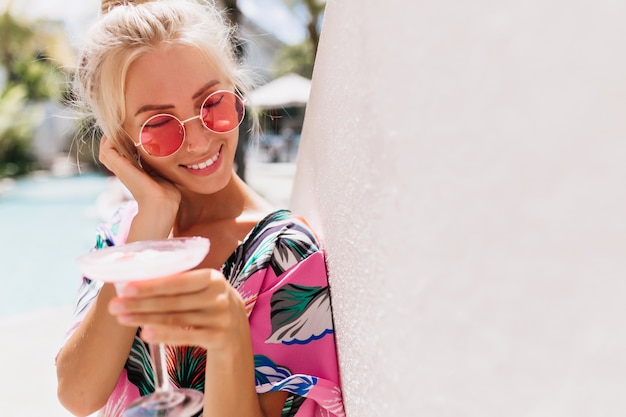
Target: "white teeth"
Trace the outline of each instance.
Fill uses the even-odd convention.
[[[219,156],[219,151],[217,154],[210,158],[205,161],[198,164],[190,165],[186,165],[187,168],[195,170],[204,169],[207,167],[212,165],[217,160]]]

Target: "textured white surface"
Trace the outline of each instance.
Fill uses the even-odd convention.
[[[626,47],[625,3],[607,0],[572,2],[561,0],[542,1],[410,2],[403,0],[329,0],[299,157],[291,206],[307,215],[322,234],[328,251],[343,384],[349,417],[412,416],[497,417],[506,416],[622,416],[626,414],[626,302]]]

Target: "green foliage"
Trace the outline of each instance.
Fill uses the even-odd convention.
[[[326,0],[282,0],[286,5],[293,10],[300,10],[297,14],[307,20],[304,23],[307,33],[307,39],[299,44],[285,46],[278,52],[274,62],[274,66],[279,69],[274,73],[276,77],[292,72],[296,73],[310,79],[312,76],[314,63],[318,46],[321,26],[326,4]],[[301,12],[305,10],[304,14]]]
[[[278,69],[275,74],[276,78],[289,73],[296,73],[306,78],[311,78],[313,73],[314,57],[311,44],[308,40],[298,44],[290,45],[286,45],[279,50],[275,58],[275,65]]]
[[[64,79],[62,71],[43,52],[54,39],[54,32],[59,26],[49,25],[41,22],[33,23],[19,21],[7,11],[0,16],[0,63],[6,76],[6,84],[0,87],[0,177],[23,175],[37,167],[36,159],[31,150],[31,144],[34,133],[43,120],[43,116],[35,102],[50,99],[60,99],[63,93],[62,89]]]
[[[18,83],[25,86],[27,91],[27,96],[29,100],[43,100],[52,98],[56,99],[60,98],[62,94],[61,87],[63,79],[59,69],[48,62],[44,60],[37,60],[30,58],[20,58],[14,65],[12,70],[18,80]]]
[[[30,26],[15,19],[8,10],[0,16],[0,64],[6,67],[11,67],[15,56],[20,54],[29,49],[28,45],[32,40],[34,33]]]
[[[27,88],[22,85],[15,85],[5,90],[0,97],[0,178],[25,174],[36,167],[36,161],[30,150],[30,142],[36,127],[43,120],[43,113],[34,106],[29,106],[27,99]]]

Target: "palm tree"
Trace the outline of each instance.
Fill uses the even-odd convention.
[[[307,25],[308,37],[312,49],[313,59],[316,55],[319,42],[321,21],[325,8],[326,2],[318,0],[301,0],[309,11],[310,19]]]
[[[309,18],[308,22],[306,22],[306,27],[308,35],[307,40],[310,47],[310,53],[312,54],[311,61],[314,61],[317,51],[320,36],[321,20],[322,20],[326,4],[326,0],[283,0],[292,10],[302,4],[308,12]]]

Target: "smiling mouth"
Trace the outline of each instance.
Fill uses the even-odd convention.
[[[186,168],[194,170],[199,170],[204,169],[214,164],[217,159],[219,158],[220,154],[221,148],[220,148],[217,153],[213,156],[202,162],[198,164],[188,165],[184,165]]]

